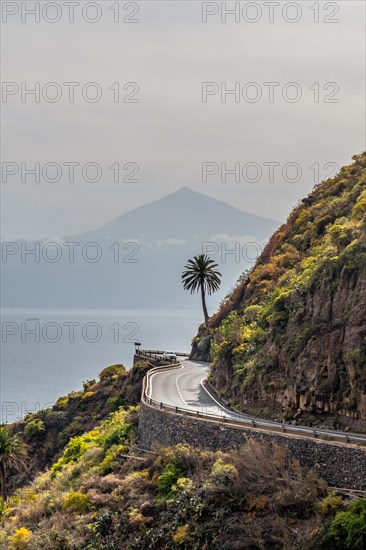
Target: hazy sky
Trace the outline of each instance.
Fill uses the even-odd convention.
[[[8,93],[2,104],[2,162],[19,164],[19,173],[2,182],[2,233],[31,237],[71,234],[98,227],[126,211],[167,194],[185,185],[250,212],[282,220],[297,201],[312,189],[317,168],[321,179],[365,148],[365,5],[363,1],[323,2],[282,2],[278,3],[240,2],[239,23],[230,15],[222,23],[221,2],[171,1],[120,2],[120,22],[114,23],[116,1],[97,2],[76,2],[73,23],[69,23],[70,9],[62,2],[41,2],[41,6],[49,5],[36,24],[33,16],[22,12],[20,2],[2,2],[5,14],[15,11],[2,26],[2,79]],[[42,167],[54,161],[62,168],[60,181],[35,181],[31,175],[20,181],[21,163],[30,168],[36,161]],[[139,167],[138,182],[114,182],[111,166],[119,163],[124,177]],[[221,181],[220,163],[229,169],[240,163],[240,181]],[[102,174],[99,182],[85,181],[94,178],[93,165],[83,179],[82,169],[86,163],[98,163]],[[40,88],[39,103],[30,95],[21,98],[21,90],[34,88],[38,81]],[[77,82],[74,104],[69,101],[69,87],[64,82]],[[202,82],[210,82],[211,94],[202,102]],[[228,95],[223,103],[219,92],[235,88],[240,96]],[[211,163],[206,170],[218,172],[202,180],[202,163]],[[71,162],[77,163],[74,182],[68,181]],[[295,163],[302,168],[302,176],[298,182],[294,164],[284,168],[287,163]],[[203,23],[201,11],[217,11]],[[102,91],[100,102],[92,103],[94,92]],[[101,17],[97,23],[84,21],[82,7],[86,18]],[[274,178],[271,182],[269,163],[280,163],[273,167]],[[54,103],[50,102],[61,89],[61,99]],[[132,103],[122,102],[126,96],[139,101]],[[55,173],[51,167],[45,179],[51,179]],[[275,94],[273,102],[269,101],[270,86]],[[123,22],[122,18],[135,19],[136,23]],[[236,2],[225,2],[228,8],[234,7]],[[271,8],[274,14],[274,22],[269,22]],[[27,2],[28,9],[34,8],[35,2]],[[116,101],[117,86],[117,82],[121,97]],[[60,18],[55,24],[45,20]],[[326,24],[325,19],[340,21]]]

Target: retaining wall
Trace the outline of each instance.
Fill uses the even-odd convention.
[[[139,420],[139,445],[150,448],[155,444],[161,444],[167,446],[185,442],[209,450],[227,450],[244,444],[247,437],[261,438],[265,441],[275,442],[286,447],[290,452],[293,458],[299,460],[302,466],[314,468],[320,476],[331,486],[362,490],[366,490],[366,448],[352,446],[348,446],[316,439],[303,438],[263,432],[254,429],[224,425],[167,411],[157,409],[141,401],[141,410]]]

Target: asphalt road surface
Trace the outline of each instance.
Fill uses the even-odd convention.
[[[314,433],[314,428],[289,424],[284,424],[277,422],[260,419],[230,410],[218,401],[203,384],[209,373],[210,363],[191,361],[185,358],[180,358],[181,367],[164,370],[151,374],[149,386],[147,390],[147,396],[159,403],[188,410],[192,412],[198,411],[202,414],[225,419],[229,422],[233,420],[240,421],[248,425],[248,421],[254,421],[256,427],[268,430],[272,429],[278,433],[279,429],[288,429],[291,433],[309,435]],[[366,435],[322,429],[316,429],[316,435],[321,436],[330,436],[335,440],[345,443],[348,437],[353,443],[362,442],[366,444]]]

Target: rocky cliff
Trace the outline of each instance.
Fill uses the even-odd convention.
[[[218,391],[240,409],[283,411],[290,417],[305,411],[313,416],[328,415],[336,422],[340,421],[358,429],[366,431],[366,153],[353,157],[354,163],[342,168],[336,177],[322,182],[293,210],[285,224],[274,234],[253,269],[242,277],[237,286],[218,312],[206,325],[201,326],[192,348],[192,357],[207,360],[213,358],[211,381]]]

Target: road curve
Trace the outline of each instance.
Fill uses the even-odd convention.
[[[268,431],[272,428],[278,433],[278,429],[289,430],[293,434],[301,436],[302,434],[308,436],[314,434],[314,428],[281,423],[257,418],[244,414],[235,412],[220,404],[204,385],[203,381],[207,378],[210,367],[210,363],[189,360],[185,358],[180,358],[181,367],[158,371],[151,373],[147,390],[147,397],[159,403],[172,407],[224,419],[228,421],[233,420],[238,421],[243,420],[247,425],[250,420],[254,421],[257,428],[263,428]],[[366,435],[348,432],[342,432],[323,429],[316,429],[316,435],[321,436],[330,436],[334,441],[347,442],[348,439],[356,443],[366,444]]]

